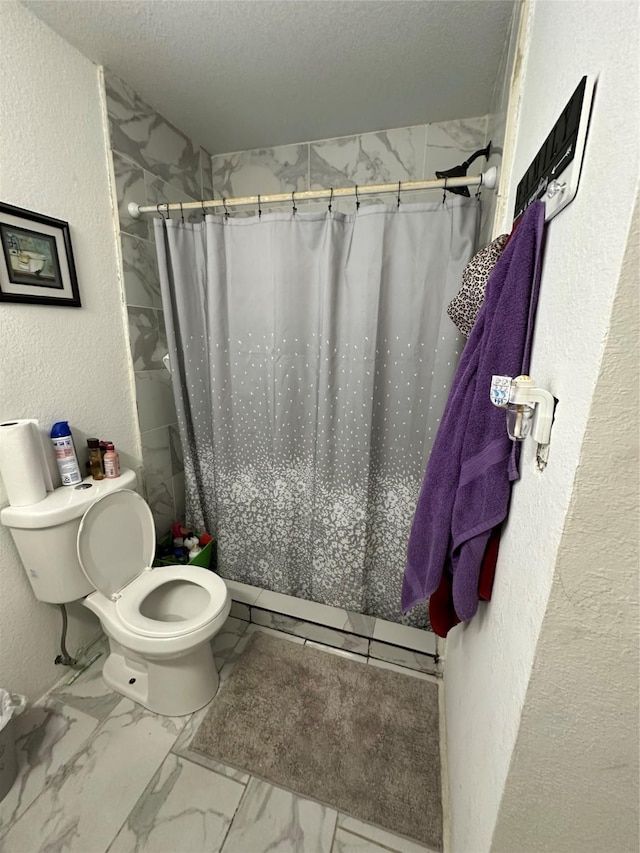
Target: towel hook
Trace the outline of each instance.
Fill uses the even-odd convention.
[[[359,186],[355,185],[355,189],[356,207],[356,214],[359,210],[360,206],[360,202],[358,192],[358,187]]]
[[[328,212],[332,213],[332,204],[334,192],[334,188],[332,186],[330,189],[330,198],[328,206]]]
[[[297,208],[295,202],[295,191],[292,191],[292,212],[294,216],[295,216],[297,212]]]
[[[401,183],[399,180],[398,185],[397,204],[397,210],[399,210],[400,205],[401,201],[400,194],[401,187]]]

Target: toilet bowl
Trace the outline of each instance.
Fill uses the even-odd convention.
[[[202,707],[214,697],[219,683],[210,642],[225,622],[230,610],[230,598],[224,581],[214,573],[199,567],[179,565],[151,568],[156,546],[152,510],[135,491],[120,489],[98,498],[84,513],[77,535],[77,555],[82,570],[96,591],[86,597],[82,603],[98,616],[110,643],[110,654],[104,665],[102,677],[108,686],[157,713],[170,716],[186,715]]]
[[[79,601],[98,616],[111,648],[103,668],[103,680],[114,690],[157,713],[169,716],[188,715],[213,699],[219,683],[210,642],[225,622],[232,605],[225,583],[218,575],[202,568],[180,565],[152,568],[156,542],[153,518],[149,506],[134,489],[137,474],[123,467],[120,478],[94,481],[90,476],[74,487],[58,487],[37,504],[0,509],[0,521],[10,529],[34,594],[40,601],[56,604]]]

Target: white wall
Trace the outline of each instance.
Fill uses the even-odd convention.
[[[628,345],[640,338],[638,271],[640,267],[640,234],[637,207],[612,316],[612,321],[558,556],[548,608],[545,614],[516,744],[495,831],[492,850],[496,853],[526,853],[547,850],[557,853],[635,853],[639,848],[639,711],[638,666],[639,662],[638,535],[639,531],[637,401],[626,389],[639,387],[640,371],[636,347]]]
[[[69,222],[83,308],[0,304],[0,418],[38,417],[47,427],[60,418],[69,420],[78,444],[86,446],[85,439],[91,433],[114,441],[125,464],[137,463],[140,453],[116,251],[116,236],[110,198],[106,148],[97,68],[18,3],[0,2],[0,200]],[[58,647],[60,623],[59,608],[35,601],[8,530],[0,527],[0,686],[37,698],[63,674],[53,663]],[[98,623],[78,604],[71,607],[70,652],[98,630]],[[6,493],[0,480],[0,506],[7,505]]]
[[[531,8],[528,50],[508,211],[512,214],[515,188],[584,73],[598,74],[598,84],[580,187],[575,201],[549,225],[531,371],[533,377],[559,399],[553,430],[549,466],[542,475],[535,470],[531,446],[526,446],[521,465],[522,480],[515,486],[508,525],[503,537],[493,598],[469,625],[455,628],[448,641],[445,686],[453,850],[468,853],[489,850],[522,713],[542,621],[548,603],[558,549],[574,484],[583,439],[601,361],[626,241],[638,177],[637,12],[636,3],[536,2]],[[561,642],[555,654],[564,654]]]

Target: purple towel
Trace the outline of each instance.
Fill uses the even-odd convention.
[[[404,613],[436,591],[445,570],[452,573],[454,607],[459,618],[465,622],[475,614],[478,604],[478,581],[485,549],[492,529],[506,517],[512,480],[518,479],[518,447],[507,436],[505,412],[491,404],[489,394],[493,374],[516,376],[528,372],[532,337],[540,280],[545,208],[540,200],[529,207],[489,278],[484,302],[461,358],[433,447],[418,501],[411,532],[402,593],[402,606]]]

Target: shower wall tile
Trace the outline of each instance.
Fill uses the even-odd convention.
[[[433,674],[437,673],[437,667],[434,657],[407,649],[383,643],[376,640],[371,640],[369,648],[369,653],[370,657],[382,660],[415,670]]]
[[[146,194],[143,170],[130,160],[113,151],[112,155],[118,206],[118,212],[121,231],[141,237],[149,240],[149,232],[148,223],[145,218],[135,219],[128,213],[127,205],[131,202],[135,202],[140,205],[146,204]]]
[[[173,475],[182,473],[184,469],[183,452],[177,424],[173,424],[169,426],[169,436],[171,452],[172,471]]]
[[[145,470],[145,479],[146,499],[152,511],[157,538],[161,538],[168,533],[175,519],[175,509],[172,477],[162,482],[156,481],[153,475],[147,476]]]
[[[200,148],[199,156],[200,166],[200,177],[202,193],[199,198],[205,200],[210,200],[213,196],[212,157],[205,149]]]
[[[161,309],[162,305],[155,243],[121,232],[121,241],[126,303],[127,305]]]
[[[143,101],[128,85],[110,72],[105,70],[105,84],[112,149],[125,155],[147,170],[191,196],[196,197],[200,194],[200,147]]]
[[[172,478],[172,470],[169,431],[169,427],[160,427],[155,429],[143,432],[141,436],[143,461],[147,491],[153,491],[162,483]]]
[[[183,472],[172,477],[174,500],[175,516],[175,520],[184,521],[186,520],[185,515],[185,476]]]
[[[298,144],[213,156],[212,161],[213,190],[216,197],[225,197],[300,191],[308,189],[308,144]]]
[[[310,144],[310,181],[312,189],[336,186],[359,185],[417,180],[422,178],[426,132],[426,125],[421,125],[314,142]]]
[[[165,368],[161,359],[167,351],[166,335],[161,312],[154,309],[134,306],[128,306],[127,312],[128,316],[130,342],[134,371],[160,370]]]
[[[315,623],[342,631],[350,632],[367,637],[372,637],[374,630],[375,617],[353,613],[343,609],[322,604],[304,599],[267,590],[263,590],[255,602],[257,607],[294,617],[297,619]]]
[[[144,172],[147,204],[156,206],[166,204],[191,202],[197,199],[190,196],[168,183],[146,171]],[[202,218],[200,210],[195,211],[184,211],[185,220],[190,221],[198,221]],[[170,214],[172,219],[176,219],[180,218],[180,213],[175,211]],[[162,212],[151,214],[155,217],[163,216]]]
[[[471,154],[485,145],[487,116],[429,124],[427,128],[424,176],[425,180],[435,178],[435,171],[448,169],[460,164]],[[480,159],[471,166],[470,174],[480,172],[485,165],[484,159]]]
[[[161,426],[167,426],[177,421],[170,375],[164,367],[160,370],[156,370],[136,372],[135,377],[139,425],[142,432]]]
[[[368,638],[342,632],[316,624],[295,619],[292,617],[253,607],[251,607],[251,619],[253,623],[267,627],[271,629],[288,633],[326,645],[363,655],[368,654]]]

